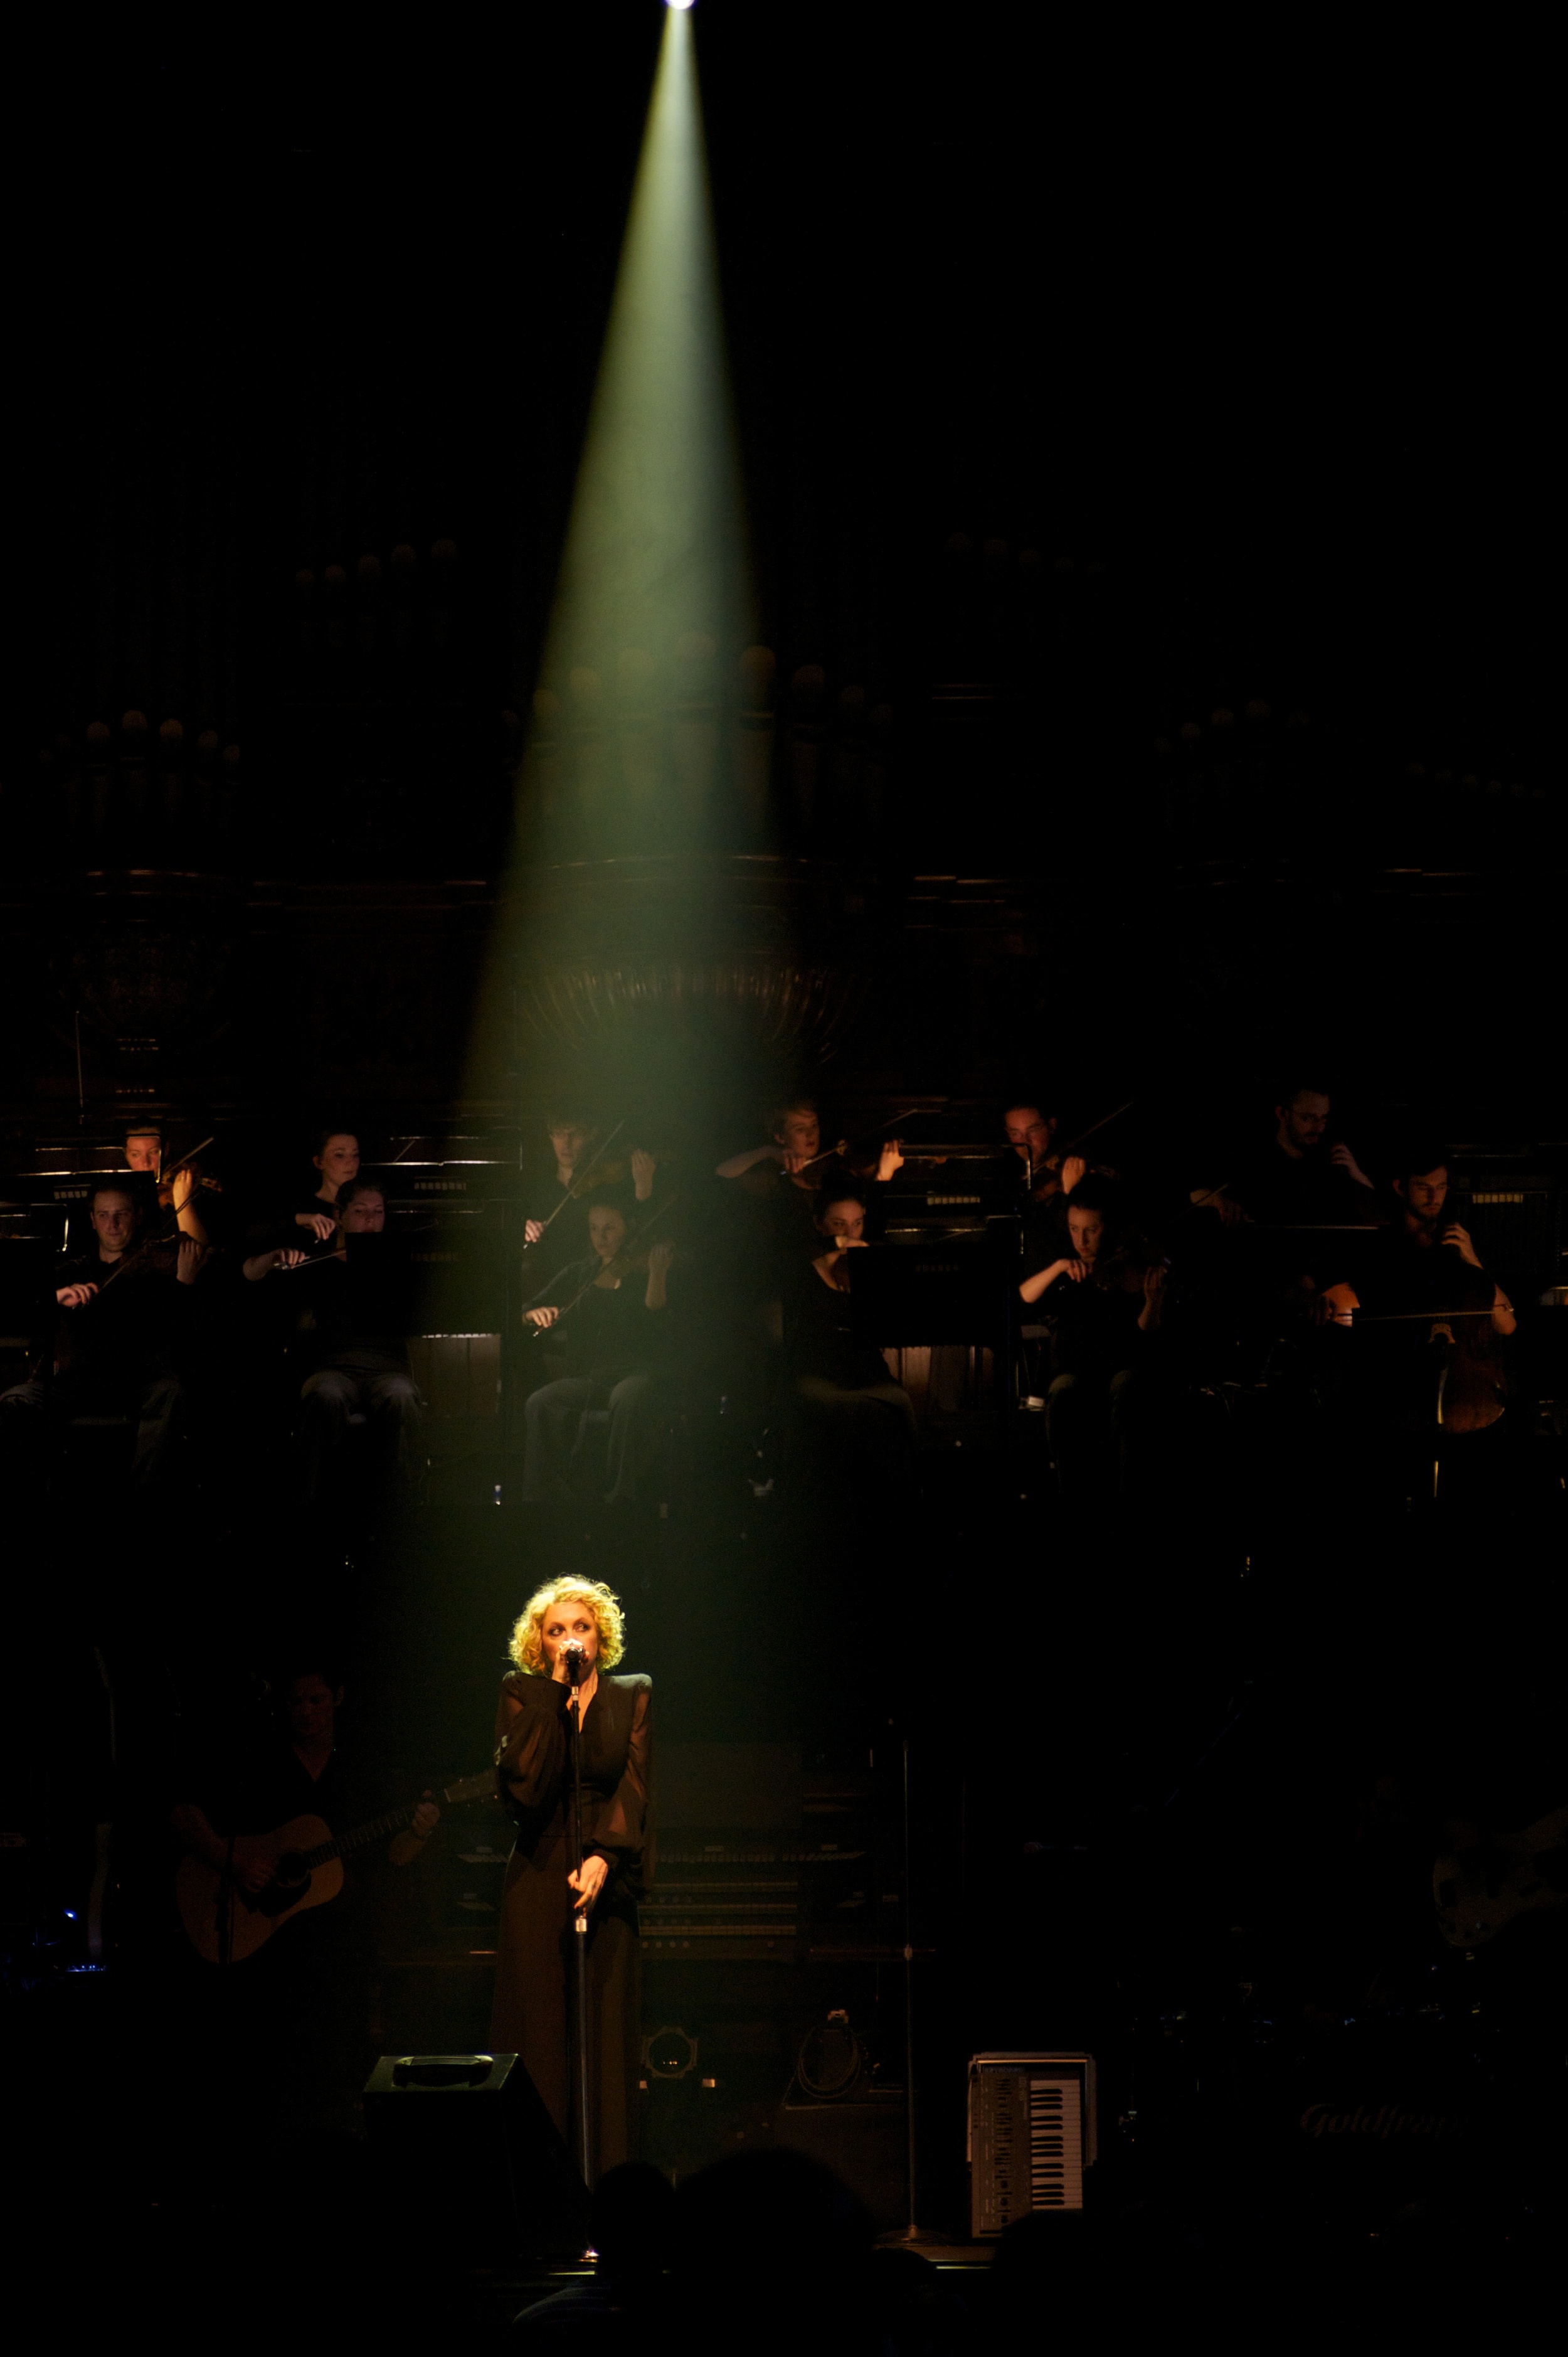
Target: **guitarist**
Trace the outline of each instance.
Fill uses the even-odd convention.
[[[202,2066],[262,2090],[281,2125],[349,2125],[370,2057],[368,1986],[371,1955],[371,1876],[349,1865],[340,1896],[293,1916],[251,1958],[227,1972],[200,1962],[190,1950],[183,1986],[199,2016],[209,2014]],[[298,1663],[281,1687],[278,1726],[229,1764],[189,1778],[170,1818],[182,1846],[205,1864],[231,1874],[240,1890],[255,1897],[273,1878],[272,1830],[302,1815],[319,1817],[336,1835],[377,1814],[398,1787],[338,1744],[343,1687],[335,1669],[318,1656]],[[422,1857],[439,1812],[427,1798],[407,1828],[369,1857],[398,1868]]]
[[[295,1673],[282,1692],[281,1715],[285,1741],[242,1769],[219,1813],[231,1830],[216,1831],[204,1809],[193,1801],[177,1803],[170,1819],[183,1846],[217,1870],[228,1870],[242,1890],[258,1895],[273,1878],[274,1858],[266,1835],[274,1826],[303,1814],[323,1817],[335,1832],[374,1810],[351,1785],[337,1748],[337,1713],[343,1702],[343,1687],[327,1672],[310,1666]],[[418,1860],[438,1819],[440,1811],[427,1797],[416,1810],[412,1824],[394,1837],[385,1852],[389,1863],[403,1867]],[[240,1830],[241,1819],[254,1819],[253,1830]]]

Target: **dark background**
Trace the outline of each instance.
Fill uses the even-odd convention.
[[[874,981],[828,1078],[854,1102],[908,1088],[981,1098],[1046,1059],[1075,1105],[1132,1085],[1260,1099],[1302,1057],[1451,1133],[1563,1134],[1561,1094],[1542,1049],[1561,858],[1558,513],[1530,54],[1517,42],[1351,42],[1321,27],[1069,30],[992,9],[929,25],[908,11],[701,4],[696,25],[764,642],[777,650],[781,738],[766,842],[815,863],[821,885],[805,955]],[[404,1075],[410,1120],[444,1121],[458,1101],[470,989],[510,839],[511,793],[664,11],[633,5],[524,11],[403,40],[367,17],[188,28],[171,13],[34,43],[17,191],[21,662],[4,788],[14,850],[5,918],[17,1017],[3,1080],[14,1129],[34,1129],[76,1095],[69,1001],[38,903],[74,874],[182,868],[227,878],[231,966],[205,1040],[144,1013],[157,1103],[299,1121],[351,1094],[365,1125],[397,1117],[385,1074]],[[124,715],[180,724],[184,763],[217,779],[211,826],[177,816],[152,844],[61,823],[96,723],[108,762],[133,760]],[[809,724],[853,766],[875,738],[875,786],[792,801],[786,728]],[[1026,899],[962,907],[929,941],[928,875],[1015,878]],[[87,1021],[92,1118],[127,1096],[112,1025]],[[491,1105],[531,1094],[514,1045],[478,1086]],[[1096,994],[1090,1026],[1068,1008],[1069,985]]]

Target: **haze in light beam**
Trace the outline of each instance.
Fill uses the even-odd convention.
[[[644,650],[662,669],[686,633],[704,633],[732,658],[750,634],[748,573],[690,13],[667,10],[660,59],[547,641],[542,679],[561,687],[576,666],[608,673],[623,650]]]

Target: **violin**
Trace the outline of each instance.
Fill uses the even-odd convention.
[[[652,1251],[658,1248],[656,1244],[641,1245],[629,1242],[621,1253],[597,1271],[592,1282],[597,1284],[601,1276],[612,1276],[623,1281],[629,1275],[647,1275]],[[671,1258],[674,1254],[674,1246],[670,1245]]]
[[[1079,1167],[1069,1186],[1075,1187],[1086,1177],[1092,1175],[1120,1184],[1120,1172],[1109,1166],[1090,1164],[1082,1157],[1063,1149],[1050,1154],[1034,1167],[1034,1180],[1029,1199],[1036,1203],[1047,1203],[1064,1191],[1063,1179],[1064,1168],[1070,1161]]]
[[[633,1162],[637,1152],[646,1149],[636,1149],[623,1158],[607,1159],[592,1165],[579,1175],[575,1175],[567,1194],[576,1200],[600,1187],[622,1185],[635,1178]],[[676,1157],[662,1154],[650,1157],[659,1169],[667,1168]]]
[[[611,1278],[622,1284],[628,1275],[649,1269],[652,1251],[667,1248],[666,1270],[675,1256],[675,1247],[664,1237],[650,1249],[646,1240],[650,1230],[672,1207],[679,1199],[671,1196],[646,1220],[637,1238],[628,1236],[620,1252],[610,1261],[600,1265],[573,1297],[552,1314],[542,1309],[523,1311],[524,1319],[532,1327],[532,1340],[552,1329],[569,1315],[589,1290]]]
[[[1045,1204],[1063,1191],[1062,1174],[1067,1161],[1075,1160],[1080,1165],[1069,1186],[1076,1187],[1084,1177],[1096,1176],[1119,1185],[1122,1174],[1109,1166],[1090,1164],[1076,1151],[1087,1139],[1127,1113],[1137,1100],[1128,1100],[1107,1114],[1101,1116],[1033,1167],[1029,1180],[1030,1200]]]
[[[156,1195],[159,1205],[166,1209],[180,1209],[192,1193],[199,1189],[221,1192],[221,1182],[209,1172],[199,1158],[214,1141],[209,1137],[160,1171],[156,1185]],[[188,1170],[190,1176],[190,1184],[177,1198],[175,1183],[177,1177]]]
[[[158,1180],[156,1189],[158,1204],[166,1209],[180,1208],[191,1193],[203,1189],[221,1193],[221,1181],[198,1163],[188,1160],[171,1168],[167,1175]],[[177,1178],[188,1168],[192,1185],[181,1194],[177,1201],[175,1183]]]

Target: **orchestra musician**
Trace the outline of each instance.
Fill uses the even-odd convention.
[[[523,1170],[525,1266],[536,1285],[585,1257],[589,1250],[588,1218],[593,1203],[614,1203],[628,1223],[652,1196],[658,1165],[653,1156],[641,1145],[625,1149],[623,1125],[619,1143],[613,1128],[606,1138],[575,1112],[556,1111],[544,1123],[550,1152],[527,1156]],[[618,1147],[613,1158],[605,1147]]]
[[[213,1242],[196,1200],[201,1189],[216,1187],[216,1181],[204,1176],[194,1158],[183,1160],[163,1178],[164,1143],[161,1126],[149,1121],[127,1128],[124,1138],[125,1168],[131,1176],[132,1192],[144,1227],[149,1225],[159,1211],[171,1214],[179,1232],[205,1246]]]
[[[630,2157],[640,2035],[637,1902],[653,1878],[651,1680],[645,1674],[612,1674],[625,1652],[625,1629],[620,1602],[604,1584],[564,1576],[544,1583],[530,1599],[511,1632],[511,1668],[502,1680],[496,1729],[497,1779],[518,1830],[503,1888],[491,2040],[497,2050],[517,2051],[564,2137],[573,2128],[572,2017],[573,1942],[585,1936],[588,1996],[589,2138],[595,2178]],[[584,1845],[581,1868],[571,1868],[572,1763],[570,1754],[568,1647],[581,1648],[580,1731]],[[586,1935],[572,1928],[579,1912],[589,1916]]]
[[[1223,1222],[1245,1218],[1262,1225],[1308,1228],[1364,1224],[1376,1218],[1373,1185],[1346,1141],[1330,1138],[1331,1097],[1326,1091],[1304,1082],[1286,1084],[1273,1106],[1273,1135],[1244,1157],[1230,1179],[1221,1187],[1199,1190],[1188,1200],[1213,1209]]]
[[[1020,1201],[1026,1211],[1058,1208],[1090,1170],[1114,1184],[1118,1174],[1109,1167],[1094,1164],[1079,1154],[1052,1148],[1058,1117],[1045,1114],[1039,1104],[1024,1101],[1005,1107],[1002,1117],[1009,1151],[998,1158],[999,1190],[1011,1201]]]
[[[604,1499],[612,1508],[636,1504],[645,1486],[659,1443],[655,1372],[661,1350],[674,1244],[661,1237],[642,1255],[629,1248],[627,1218],[614,1203],[595,1201],[587,1216],[590,1257],[568,1265],[548,1280],[522,1312],[524,1322],[540,1333],[558,1329],[575,1372],[534,1389],[525,1403],[525,1453],[522,1501],[534,1506],[569,1499],[568,1470],[588,1428],[584,1418],[597,1410],[609,1413]]]
[[[1063,1499],[1083,1500],[1093,1490],[1097,1467],[1108,1445],[1119,1490],[1128,1492],[1137,1469],[1138,1423],[1149,1345],[1160,1329],[1167,1271],[1158,1260],[1143,1267],[1133,1239],[1124,1227],[1113,1192],[1095,1178],[1076,1186],[1066,1213],[1069,1248],[1022,1281],[1019,1297],[1029,1307],[1047,1298],[1054,1319],[1047,1420],[1051,1452]]]
[[[821,1159],[821,1127],[818,1108],[812,1099],[800,1098],[777,1107],[767,1119],[770,1142],[733,1155],[716,1167],[715,1176],[726,1179],[738,1179],[757,1171],[770,1182],[774,1172],[768,1166],[780,1169],[790,1181],[814,1196],[819,1180],[806,1176]]]
[[[94,1243],[91,1251],[62,1261],[55,1272],[58,1320],[52,1353],[52,1382],[37,1375],[5,1395],[6,1417],[45,1416],[57,1424],[87,1415],[124,1415],[136,1428],[132,1478],[140,1488],[153,1485],[164,1475],[185,1398],[178,1362],[193,1331],[193,1287],[207,1260],[207,1246],[190,1234],[143,1242],[137,1203],[122,1180],[102,1180],[91,1188],[86,1203]],[[11,1440],[26,1426],[9,1426]]]
[[[293,1209],[292,1222],[324,1244],[334,1243],[337,1232],[337,1207],[339,1191],[358,1176],[361,1158],[358,1135],[344,1129],[326,1129],[318,1134],[312,1162],[320,1178],[317,1189]]]
[[[337,1187],[333,1249],[300,1272],[300,1309],[311,1312],[318,1356],[316,1367],[302,1387],[297,1431],[306,1495],[317,1496],[328,1464],[342,1446],[356,1415],[365,1419],[391,1463],[406,1480],[418,1468],[424,1404],[412,1372],[406,1340],[413,1323],[413,1274],[401,1238],[387,1235],[383,1189],[373,1180],[352,1178]],[[252,1281],[274,1266],[298,1266],[298,1252],[285,1250],[252,1257],[244,1264],[244,1275]]]
[[[839,1473],[855,1493],[884,1504],[889,1497],[911,1495],[916,1469],[916,1422],[910,1395],[893,1378],[881,1351],[857,1338],[851,1324],[850,1301],[854,1254],[866,1247],[867,1189],[841,1180],[823,1187],[817,1200],[813,1225],[819,1251],[790,1272],[783,1301],[786,1373],[806,1432],[814,1442],[822,1470]]]
[[[865,1178],[856,1177],[843,1144],[823,1151],[820,1114],[815,1101],[802,1097],[777,1106],[768,1117],[771,1142],[734,1155],[717,1166],[715,1175],[725,1180],[740,1180],[763,1207],[766,1226],[763,1243],[768,1272],[795,1273],[801,1260],[815,1255],[819,1237],[816,1218],[823,1189],[844,1184],[854,1190],[867,1183],[887,1184],[904,1164],[901,1140],[885,1140],[868,1158]]]
[[[1508,1385],[1501,1343],[1517,1330],[1515,1311],[1502,1286],[1484,1268],[1466,1228],[1447,1215],[1448,1174],[1444,1154],[1428,1142],[1409,1147],[1392,1184],[1400,1215],[1348,1261],[1348,1272],[1324,1289],[1319,1316],[1350,1336],[1367,1423],[1382,1437],[1390,1471],[1402,1472],[1400,1492],[1417,1495],[1430,1484],[1433,1435],[1438,1430],[1464,1483],[1502,1442]],[[1497,1442],[1482,1449],[1478,1436],[1495,1432]]]
[[[1417,1147],[1405,1154],[1406,1169],[1391,1182],[1401,1212],[1393,1225],[1371,1239],[1354,1281],[1340,1278],[1324,1293],[1335,1321],[1349,1327],[1358,1309],[1386,1316],[1402,1311],[1453,1310],[1458,1291],[1476,1297],[1473,1305],[1492,1313],[1481,1322],[1498,1336],[1512,1336],[1517,1325],[1514,1310],[1501,1286],[1487,1275],[1467,1229],[1446,1215],[1448,1176],[1445,1156],[1432,1147]]]

